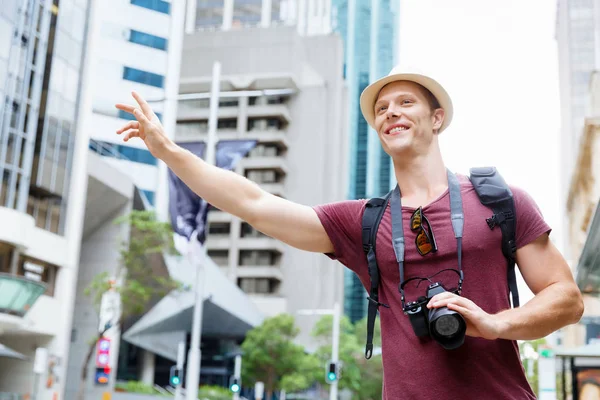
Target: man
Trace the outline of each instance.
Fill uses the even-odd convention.
[[[517,212],[516,257],[520,271],[535,297],[524,306],[511,309],[507,289],[506,261],[501,250],[501,234],[498,229],[490,230],[485,221],[491,211],[482,205],[468,179],[460,176],[459,183],[464,212],[464,233],[462,243],[462,267],[465,278],[461,297],[448,291],[433,297],[427,306],[431,308],[447,307],[461,314],[467,322],[467,337],[463,345],[453,350],[446,350],[429,338],[417,337],[403,312],[398,288],[400,277],[397,260],[392,243],[392,225],[391,206],[387,208],[378,231],[376,252],[381,276],[378,301],[388,304],[390,308],[380,308],[385,399],[535,399],[521,365],[516,341],[541,338],[566,325],[576,323],[583,313],[582,298],[566,262],[548,238],[550,230],[533,200],[522,190],[512,188]],[[404,73],[396,67],[389,75],[366,88],[361,97],[361,109],[366,120],[376,131],[384,149],[393,159],[395,174],[401,194],[401,207],[405,237],[404,278],[423,277],[440,281],[446,286],[456,286],[456,277],[444,270],[456,268],[458,254],[450,217],[449,176],[443,162],[437,137],[451,122],[453,110],[449,95],[439,83],[425,75]],[[117,131],[126,141],[134,137],[140,137],[153,155],[162,160],[196,193],[218,208],[243,219],[262,232],[299,249],[327,254],[355,272],[367,289],[369,285],[368,265],[361,243],[361,220],[366,200],[343,201],[310,208],[266,193],[255,184],[236,174],[207,164],[189,152],[175,145],[165,134],[157,118],[148,105],[138,94],[133,93],[139,107],[118,103],[117,108],[134,114],[136,121],[129,122]],[[422,296],[426,285],[419,286],[406,287],[407,300]],[[423,251],[415,237],[425,232],[431,240],[429,250]],[[421,212],[424,231],[410,229],[416,210]]]

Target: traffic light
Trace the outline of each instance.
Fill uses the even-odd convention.
[[[241,382],[240,378],[234,377],[236,376],[231,376],[229,386],[230,391],[234,393],[239,393],[241,390]]]
[[[182,384],[182,369],[175,366],[172,366],[170,370],[170,376],[169,381],[171,386],[176,387]]]
[[[339,372],[338,369],[338,365],[336,362],[330,361],[327,366],[326,375],[326,382],[330,384],[331,384],[337,381],[339,377],[338,376]]]

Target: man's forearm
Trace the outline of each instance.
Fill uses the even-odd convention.
[[[524,306],[503,311],[495,315],[499,325],[499,338],[511,340],[532,340],[544,337],[553,332],[567,325],[578,322],[583,312],[583,305],[577,288],[574,284],[560,282],[551,285],[541,291]]]
[[[187,150],[171,142],[165,146],[165,149],[159,156],[175,174],[193,191],[209,203],[223,211],[234,215],[246,221],[251,219],[252,204],[266,194],[257,184],[234,172],[225,170],[209,164]]]

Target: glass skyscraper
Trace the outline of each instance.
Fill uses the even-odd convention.
[[[348,87],[348,108],[350,144],[350,174],[348,196],[352,199],[362,199],[382,195],[388,192],[395,180],[389,156],[382,150],[377,136],[368,125],[361,113],[359,104],[360,94],[369,83],[387,74],[397,62],[396,58],[397,50],[399,2],[387,0],[332,0],[332,28],[343,37],[346,51],[344,73]],[[347,269],[345,275],[345,297],[344,306],[345,314],[354,322],[366,316],[367,304],[365,289],[356,275]]]
[[[34,216],[37,227],[63,235],[68,197],[68,183],[70,178],[75,131],[76,109],[79,93],[83,46],[87,16],[87,0],[40,1],[40,2],[6,0],[0,2],[0,125],[0,170],[1,174],[0,205]]]

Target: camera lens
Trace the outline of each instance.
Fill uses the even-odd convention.
[[[438,318],[434,323],[435,327],[434,328],[437,333],[441,336],[449,337],[455,335],[459,331],[460,327],[460,323],[458,319],[455,315],[443,315]]]

